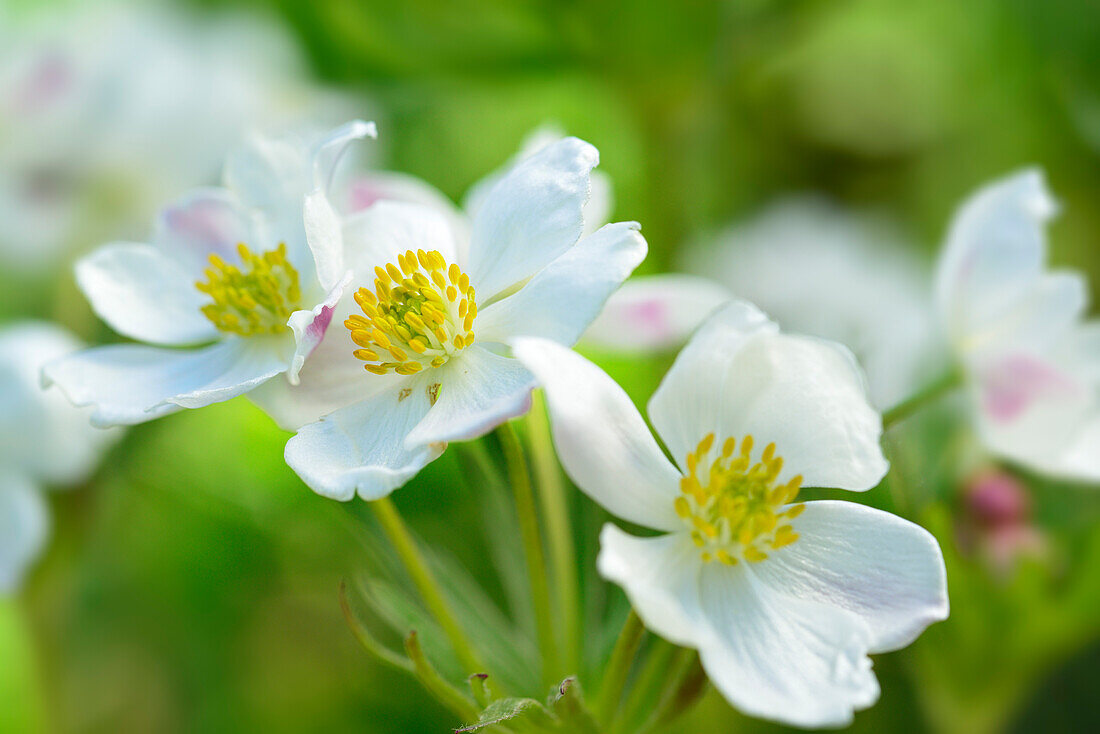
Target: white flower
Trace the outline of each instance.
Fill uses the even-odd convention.
[[[938,305],[950,342],[967,376],[979,433],[987,447],[998,455],[1051,475],[1090,481],[1100,480],[1100,323],[1084,320],[1088,305],[1087,284],[1079,273],[1046,270],[1047,249],[1044,225],[1056,213],[1056,205],[1045,186],[1041,172],[1029,169],[988,185],[964,203],[953,222],[937,273]]]
[[[422,204],[436,208],[447,216],[456,230],[456,237],[464,239],[469,237],[470,223],[494,186],[518,164],[566,137],[558,127],[546,125],[535,129],[522,141],[520,149],[507,164],[474,183],[464,198],[463,207],[460,211],[445,195],[426,182],[404,173],[385,171],[349,171],[349,175],[336,187],[340,192],[339,210],[350,212],[363,210],[381,200],[403,201]],[[613,196],[610,178],[601,172],[593,170],[590,175],[590,188],[589,197],[584,207],[584,234],[591,234],[607,222],[613,207]]]
[[[447,441],[472,439],[528,409],[534,377],[510,355],[506,342],[517,335],[536,335],[571,345],[600,309],[607,297],[645,257],[646,245],[635,222],[610,224],[584,237],[582,210],[589,193],[589,176],[599,157],[594,147],[575,138],[565,138],[519,163],[493,187],[471,221],[469,240],[461,238],[446,215],[434,207],[382,200],[348,219],[344,229],[347,262],[353,271],[354,304],[349,296],[337,309],[345,327],[331,329],[301,375],[301,385],[290,390],[276,384],[254,396],[283,426],[295,428],[326,414],[322,420],[304,426],[286,447],[286,461],[316,492],[338,499],[382,497],[403,484],[443,451]]]
[[[89,425],[86,414],[72,407],[61,395],[42,391],[38,372],[44,362],[80,348],[79,341],[55,325],[35,322],[23,322],[0,329],[0,593],[13,591],[19,584],[27,568],[44,546],[49,530],[48,509],[41,494],[43,485],[58,486],[78,484],[91,474],[104,450],[119,436],[118,432],[96,429]]]
[[[602,371],[572,351],[540,339],[515,339],[515,355],[535,373],[546,392],[558,454],[567,472],[581,489],[617,517],[663,532],[656,537],[636,538],[608,523],[602,531],[598,568],[603,577],[622,585],[645,626],[676,644],[698,649],[703,667],[718,690],[739,709],[754,715],[807,727],[845,725],[855,710],[872,704],[880,692],[867,655],[905,647],[929,624],[948,616],[945,571],[938,544],[925,530],[895,516],[860,504],[837,501],[794,502],[801,485],[863,491],[877,484],[888,468],[878,445],[882,421],[866,400],[861,372],[848,349],[819,339],[780,334],[777,326],[749,303],[734,301],[712,316],[685,347],[648,405],[650,420],[677,464],[670,463],[626,394]]]
[[[349,276],[344,267],[338,220],[323,192],[343,148],[351,140],[374,134],[374,125],[357,121],[337,129],[313,146],[296,140],[256,137],[230,157],[225,172],[226,188],[199,190],[162,214],[152,244],[115,243],[102,248],[76,264],[77,281],[98,315],[122,335],[153,345],[122,344],[94,348],[50,363],[44,370],[45,381],[56,383],[77,406],[93,405],[92,421],[98,425],[135,424],[186,408],[196,408],[244,394],[281,373],[293,384],[303,364],[323,338]],[[173,348],[206,344],[192,349]]]
[[[226,153],[252,128],[269,130],[295,126],[307,120],[335,121],[349,118],[350,100],[308,84],[298,52],[283,29],[253,17],[220,14],[214,23],[162,9],[136,8],[130,3],[89,4],[30,9],[0,17],[0,257],[9,268],[40,272],[74,249],[83,249],[109,236],[139,237],[161,203],[194,186],[212,182]]]
[[[651,277],[626,286],[614,295],[584,341],[593,345],[632,350],[669,348],[681,341],[725,299],[722,288],[761,306],[786,328],[840,342],[854,350],[867,372],[871,398],[876,407],[889,407],[908,397],[934,375],[940,354],[930,296],[927,266],[903,247],[896,233],[884,222],[868,216],[857,216],[823,200],[801,197],[778,201],[751,220],[728,230],[706,246],[702,243],[689,249],[685,264],[687,271],[712,280],[718,285],[680,275]]]

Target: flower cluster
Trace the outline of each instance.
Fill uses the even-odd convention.
[[[163,209],[148,243],[114,242],[77,261],[75,279],[97,315],[128,342],[83,349],[50,326],[30,325],[0,334],[5,400],[15,406],[0,457],[0,588],[13,589],[43,543],[47,526],[38,486],[80,482],[115,434],[90,428],[136,424],[245,395],[289,432],[284,461],[318,494],[337,500],[368,499],[473,686],[476,703],[439,678],[410,634],[407,660],[359,635],[381,658],[416,671],[432,692],[460,716],[498,724],[533,708],[567,728],[583,718],[586,732],[614,721],[629,662],[631,619],[688,652],[727,701],[748,714],[804,727],[843,726],[880,695],[870,656],[904,647],[948,613],[946,569],[937,538],[915,523],[861,502],[818,498],[828,490],[874,491],[892,469],[882,447],[883,432],[932,397],[906,400],[949,355],[957,363],[941,386],[965,385],[979,435],[991,453],[1035,470],[1083,480],[1100,480],[1100,379],[1094,326],[1083,323],[1086,288],[1078,275],[1045,272],[1043,226],[1055,209],[1038,172],[1028,171],[991,185],[965,204],[952,227],[933,285],[905,255],[883,254],[880,230],[819,202],[786,202],[752,225],[723,235],[724,247],[693,265],[723,282],[676,274],[625,282],[648,253],[638,222],[609,222],[610,189],[592,144],[548,130],[535,134],[508,165],[474,186],[461,210],[425,183],[402,175],[342,168],[349,145],[377,135],[374,124],[356,120],[322,134],[255,135],[227,158],[221,187],[197,189]],[[456,442],[471,442],[498,428],[525,540],[545,679],[561,682],[555,639],[529,473],[509,421],[529,413],[535,389],[542,388],[559,461],[578,488],[615,517],[651,531],[640,537],[608,522],[600,533],[597,571],[624,591],[633,609],[591,715],[569,677],[548,706],[502,698],[460,629],[388,497]],[[651,429],[621,386],[572,347],[582,338],[589,347],[638,354],[685,344],[647,405]],[[778,319],[741,298],[749,293]]]

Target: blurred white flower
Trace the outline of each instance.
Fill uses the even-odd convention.
[[[564,347],[539,339],[515,339],[514,352],[545,388],[558,454],[576,485],[614,515],[665,534],[636,538],[609,524],[602,530],[598,569],[604,577],[622,585],[645,626],[676,644],[696,648],[712,684],[731,702],[746,713],[806,727],[845,725],[880,693],[867,654],[895,650],[912,642],[928,624],[948,616],[945,568],[936,540],[920,527],[885,512],[845,501],[794,502],[802,485],[865,491],[878,483],[889,467],[880,450],[881,419],[868,403],[859,367],[846,347],[814,338],[785,335],[754,306],[735,300],[711,317],[683,350],[648,405],[651,422],[678,465],[669,462],[625,392],[594,365]]]
[[[537,335],[571,345],[599,311],[607,297],[645,257],[646,245],[635,222],[610,224],[589,235],[583,235],[590,172],[599,159],[595,148],[575,138],[564,138],[522,161],[495,184],[471,219],[468,239],[439,208],[406,202],[380,201],[347,219],[344,230],[346,257],[357,289],[337,309],[349,315],[342,329],[332,329],[301,373],[301,385],[291,389],[273,383],[253,397],[286,428],[303,426],[286,447],[286,462],[318,493],[338,499],[382,497],[400,486],[441,453],[447,441],[472,439],[528,409],[533,378],[510,354],[505,342],[517,335]]]
[[[732,227],[709,244],[690,248],[684,261],[685,269],[713,282],[679,275],[644,278],[628,283],[614,296],[583,342],[618,349],[668,348],[682,340],[725,299],[723,287],[738,297],[757,303],[788,329],[841,342],[854,350],[866,370],[872,402],[882,409],[908,397],[935,373],[941,354],[929,292],[930,278],[924,263],[907,251],[891,228],[873,217],[853,215],[823,200],[802,197],[779,201],[745,224]]]
[[[49,530],[48,509],[41,493],[44,486],[78,485],[92,473],[103,451],[120,435],[118,431],[97,429],[89,425],[87,415],[73,407],[60,394],[44,392],[40,384],[40,368],[45,362],[81,348],[81,343],[58,326],[36,322],[24,322],[0,328],[0,594],[17,588],[27,569],[44,546]]]
[[[1039,171],[1027,170],[990,184],[973,195],[957,213],[939,262],[936,285],[937,303],[950,343],[967,377],[979,433],[986,446],[997,455],[1051,475],[1089,481],[1100,481],[1100,322],[1084,320],[1088,303],[1087,285],[1080,273],[1046,270],[1047,248],[1044,226],[1057,210]]]
[[[581,345],[627,353],[644,353],[669,350],[681,345],[706,317],[734,297],[727,289],[710,279],[684,274],[661,274],[632,278],[610,297],[604,309],[582,337]]]
[[[97,347],[52,362],[43,369],[46,381],[56,383],[77,406],[93,405],[92,421],[99,425],[140,423],[184,408],[201,407],[246,393],[281,373],[295,384],[303,364],[323,338],[350,275],[344,266],[339,220],[326,201],[324,189],[343,150],[351,140],[375,135],[373,124],[355,121],[333,131],[316,143],[297,139],[256,137],[229,157],[225,172],[225,188],[197,190],[161,215],[152,244],[115,243],[105,246],[76,264],[77,281],[96,313],[122,335],[157,346],[126,344]],[[171,348],[205,344],[193,349]]]
[[[251,129],[289,129],[307,120],[331,122],[350,117],[351,101],[308,84],[291,40],[277,26],[239,15],[202,20],[162,10],[119,4],[89,4],[46,8],[2,17],[0,35],[0,258],[10,268],[31,272],[51,266],[68,253],[111,237],[139,237],[159,206],[192,187],[212,182],[225,155]]]

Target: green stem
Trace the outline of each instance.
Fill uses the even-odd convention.
[[[492,483],[496,488],[504,490],[498,466],[491,457],[484,440],[477,440],[457,444],[463,457],[473,464],[478,474],[488,482]]]
[[[689,708],[703,693],[707,680],[697,652],[691,649],[680,649],[677,654],[666,683],[657,701],[656,707],[648,719],[638,730],[638,734],[642,734],[669,723]]]
[[[937,400],[957,388],[962,383],[961,374],[955,370],[947,373],[912,396],[884,412],[882,418],[884,430],[906,419],[927,405]]]
[[[442,678],[426,658],[420,645],[416,631],[411,631],[405,639],[405,648],[409,658],[412,662],[418,679],[423,687],[435,698],[454,713],[465,723],[476,722],[480,713],[472,702]]]
[[[544,686],[550,686],[561,672],[554,630],[545,559],[530,476],[520,440],[512,423],[505,423],[497,430],[507,465],[516,505],[532,596],[537,632],[543,665],[542,670]]]
[[[655,638],[647,653],[643,666],[639,672],[623,707],[624,715],[617,720],[615,732],[636,732],[638,721],[647,710],[652,710],[657,702],[661,701],[661,695],[669,676],[670,670],[674,670],[673,661],[676,656],[685,651],[660,638]]]
[[[612,722],[618,710],[626,680],[645,629],[639,617],[632,608],[620,632],[606,669],[600,690],[597,709],[600,722],[605,728]]]
[[[369,631],[355,616],[351,609],[346,592],[346,582],[341,580],[338,593],[340,606],[347,623],[356,638],[364,649],[379,660],[410,674],[414,672],[414,666],[410,661],[389,649],[375,639]]]
[[[567,489],[554,451],[544,397],[538,392],[527,420],[528,432],[532,449],[532,461],[540,492],[540,497],[546,524],[558,603],[557,613],[562,622],[566,674],[579,673],[581,646],[579,587],[573,537],[569,515]]]
[[[485,672],[485,668],[479,661],[470,643],[451,612],[440,587],[430,570],[425,559],[417,547],[411,534],[389,497],[368,503],[378,519],[429,610],[448,638],[462,667],[469,673]]]

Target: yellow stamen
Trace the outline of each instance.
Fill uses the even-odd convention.
[[[355,300],[364,313],[350,315],[344,323],[358,349],[352,353],[366,363],[365,367],[370,373],[410,375],[427,368],[442,366],[455,353],[472,345],[474,341],[472,327],[476,312],[475,293],[468,276],[454,263],[448,264],[439,251],[409,250],[397,255],[397,262],[375,267],[374,292],[362,287],[355,294]]]
[[[274,250],[257,255],[251,252],[245,244],[241,243],[236,247],[240,258],[240,266],[230,264],[216,254],[210,254],[209,261],[213,267],[203,270],[206,280],[196,282],[196,288],[211,298],[213,302],[202,307],[202,312],[219,330],[244,336],[280,333],[288,329],[287,321],[293,312],[300,309],[302,296],[298,273],[287,259],[286,244],[281,244]]]
[[[778,550],[797,541],[800,536],[789,523],[803,511],[804,504],[790,504],[796,498],[802,483],[801,474],[780,482],[784,464],[775,443],[768,443],[754,463],[753,456],[754,437],[749,434],[739,440],[729,436],[722,442],[715,458],[716,435],[712,433],[705,436],[685,458],[686,471],[680,482],[681,495],[674,499],[674,509],[688,527],[693,543],[701,549],[701,556],[706,563],[715,560],[733,566],[741,560],[756,563],[768,559],[765,549]]]

